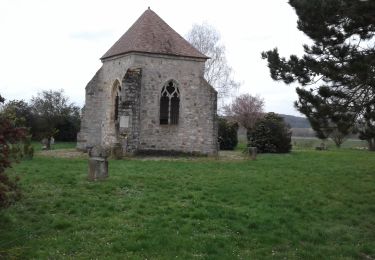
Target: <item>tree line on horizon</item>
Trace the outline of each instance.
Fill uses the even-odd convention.
[[[9,119],[16,128],[26,128],[33,141],[40,141],[45,138],[49,140],[52,136],[57,141],[76,141],[76,136],[80,128],[80,107],[71,102],[67,96],[65,95],[63,90],[45,90],[32,97],[29,103],[23,100],[10,100],[4,103],[0,108],[0,114]]]

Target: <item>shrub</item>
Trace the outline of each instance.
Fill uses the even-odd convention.
[[[31,135],[27,136],[24,138],[23,145],[23,158],[26,159],[32,159],[34,154],[34,149],[31,143]]]
[[[219,117],[218,121],[218,125],[219,129],[218,130],[220,149],[223,150],[233,150],[237,146],[238,140],[237,136],[238,124],[236,123],[231,122],[225,119],[226,118]]]
[[[76,141],[76,136],[80,126],[80,122],[79,107],[69,101],[69,98],[65,96],[63,90],[54,91],[52,90],[47,91],[43,91],[31,99],[29,107],[30,106],[34,119],[31,126],[31,133],[36,140],[41,140],[44,138],[54,137],[58,141]]]
[[[11,166],[12,159],[17,158],[19,155],[20,151],[18,143],[23,139],[25,135],[26,129],[17,127],[2,113],[0,113],[0,208],[8,206],[12,202],[19,197],[20,194],[17,185],[17,179],[15,180],[11,179],[5,172],[5,169]],[[3,103],[4,99],[0,96],[0,103]]]
[[[274,113],[267,113],[264,118],[258,121],[255,125],[254,130],[248,133],[248,140],[250,141],[249,145],[252,146],[257,147],[259,152],[264,153],[286,153],[290,152],[292,146],[291,143],[291,131],[289,126],[284,122],[283,118]]]

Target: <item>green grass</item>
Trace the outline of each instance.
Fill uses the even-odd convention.
[[[238,151],[242,152],[243,151],[247,148],[247,143],[245,142],[239,142],[236,147],[235,150]]]
[[[21,183],[24,197],[14,205],[0,212],[0,258],[64,259],[68,258],[101,259],[169,259],[178,257],[184,259],[261,259],[265,258],[312,259],[330,259],[375,258],[375,153],[352,150],[336,150],[332,151],[299,151],[284,155],[260,155],[257,161],[217,161],[203,158],[193,161],[148,161],[132,160],[110,161],[110,177],[104,182],[87,182],[87,161],[83,159],[63,159],[40,157],[20,163],[10,171],[21,176]]]

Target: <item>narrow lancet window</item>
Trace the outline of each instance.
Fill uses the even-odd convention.
[[[114,115],[114,120],[117,121],[118,119],[118,112],[119,100],[119,96],[117,92],[115,99]]]

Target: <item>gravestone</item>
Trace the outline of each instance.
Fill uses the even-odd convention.
[[[91,180],[100,180],[104,179],[108,177],[108,161],[107,159],[109,154],[108,149],[105,148],[101,146],[93,146],[89,151],[89,156],[88,175],[88,179]]]
[[[248,153],[249,157],[253,160],[256,160],[257,154],[257,147],[248,147]]]
[[[42,150],[48,150],[49,149],[48,144],[48,139],[47,138],[43,138],[41,141],[42,146]]]
[[[121,143],[114,143],[114,145],[113,145],[111,153],[112,153],[112,157],[117,160],[122,159],[123,153],[122,151],[122,147]]]

